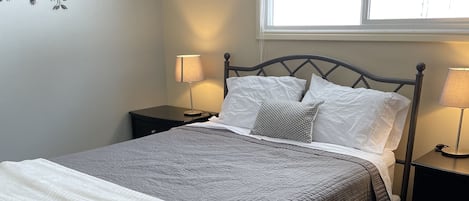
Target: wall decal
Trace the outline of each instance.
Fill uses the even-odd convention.
[[[50,0],[55,2],[55,5],[53,6],[53,10],[64,9],[68,9],[68,7],[62,3],[64,2],[62,1],[68,1],[66,0]],[[31,5],[35,5],[36,4],[36,0],[29,0]],[[1,3],[4,0],[0,0]],[[7,0],[5,1],[9,1],[11,0]]]

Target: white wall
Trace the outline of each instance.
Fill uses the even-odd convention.
[[[137,1],[121,0],[74,0],[65,2],[69,10],[52,11],[53,2],[41,0],[34,6],[30,6],[27,0],[0,2],[0,160],[17,160],[41,157],[51,157],[105,145],[130,138],[130,123],[128,111],[166,103],[166,83],[163,53],[161,4],[161,0],[141,0]]]
[[[256,38],[256,1],[250,0],[198,0],[194,1],[174,0],[163,1],[165,34],[165,52],[167,71],[168,102],[182,106],[188,106],[188,92],[187,87],[175,82],[173,78],[174,55],[184,52],[197,53],[202,55],[202,62],[207,73],[209,79],[198,83],[194,90],[194,105],[200,109],[219,112],[223,97],[223,53],[227,51],[232,53],[232,64],[241,66],[246,65],[253,65],[259,62],[260,43]],[[355,65],[363,67],[372,72],[377,74],[401,77],[414,78],[415,72],[415,65],[419,62],[424,62],[428,65],[425,74],[423,90],[415,144],[414,158],[419,157],[431,150],[436,143],[455,144],[459,115],[459,109],[440,107],[438,100],[446,75],[448,67],[461,66],[469,66],[469,43],[395,42],[325,41],[279,41],[266,41],[264,45],[264,59],[291,54],[316,54],[338,58]],[[469,118],[465,118],[462,136],[462,140],[465,147],[469,147]],[[396,178],[394,186],[395,193],[399,193],[400,187],[400,174],[401,168],[397,168]],[[399,158],[403,158],[404,148],[404,142],[396,153]]]

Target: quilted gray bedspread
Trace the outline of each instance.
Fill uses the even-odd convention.
[[[272,143],[234,134],[228,131],[184,126],[169,131],[92,150],[50,159],[55,162],[74,169],[143,193],[167,200],[286,200],[389,200],[384,184],[375,166],[365,160],[349,156],[284,144]]]

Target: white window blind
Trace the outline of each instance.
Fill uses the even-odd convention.
[[[462,18],[469,18],[469,13],[468,11],[469,7],[469,0],[391,0],[370,0],[369,17],[370,20],[382,20],[405,19],[433,19]]]
[[[327,26],[350,25],[360,25],[361,0],[287,0],[276,0],[272,2],[272,12],[271,14],[273,26]],[[336,5],[342,5],[339,7]]]

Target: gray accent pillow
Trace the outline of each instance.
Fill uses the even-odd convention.
[[[302,142],[311,143],[312,141],[312,137],[313,121],[315,120],[319,107],[323,102],[306,104],[300,102],[290,101],[266,101],[262,103],[253,128],[251,134],[271,137],[276,138],[288,139]]]

